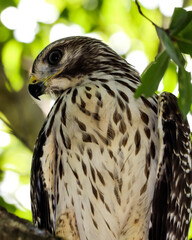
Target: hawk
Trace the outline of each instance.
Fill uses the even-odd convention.
[[[187,121],[183,119],[178,107],[176,97],[170,93],[163,93],[159,96],[155,95],[147,99],[142,96],[138,99],[134,99],[134,92],[141,82],[138,73],[132,66],[100,40],[78,36],[61,39],[50,44],[38,55],[33,65],[30,79],[29,92],[36,98],[45,93],[52,95],[56,100],[48,115],[36,141],[31,168],[31,197],[33,221],[35,225],[67,240],[94,240],[98,239],[113,240],[186,240],[191,218],[192,172],[190,151],[191,147],[190,131]]]

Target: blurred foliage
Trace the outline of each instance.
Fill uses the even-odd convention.
[[[21,217],[31,220],[31,213],[20,199],[26,196],[18,197],[18,191],[24,186],[29,186],[30,169],[33,146],[38,133],[43,123],[44,115],[49,109],[49,101],[45,98],[39,103],[33,102],[29,95],[27,90],[28,78],[28,74],[34,59],[37,55],[52,39],[57,37],[53,30],[58,27],[57,33],[58,37],[64,37],[70,35],[91,34],[105,40],[110,46],[112,37],[115,33],[122,32],[130,39],[130,45],[122,55],[126,57],[137,49],[146,55],[149,62],[154,61],[156,55],[162,51],[162,46],[160,43],[154,26],[138,12],[138,8],[133,0],[46,0],[0,0],[0,120],[0,205],[5,206],[7,210]],[[188,82],[190,82],[190,76],[181,70],[178,76],[177,61],[170,61],[167,52],[162,52],[156,60],[160,62],[161,70],[158,64],[152,64],[157,71],[158,76],[163,75],[163,90],[172,92],[176,89],[177,83],[177,77],[185,75]],[[188,50],[191,45],[191,21],[187,27],[177,28],[177,22],[182,14],[178,13],[174,18],[170,27],[172,30],[171,36],[177,38],[179,49],[184,53],[189,53]],[[142,12],[157,25],[161,27],[167,28],[171,22],[171,18],[163,16],[158,7],[152,10],[145,8],[141,5]],[[167,35],[159,29],[158,34],[165,46],[169,40],[170,35]],[[55,8],[51,10],[57,15],[51,22],[51,12],[47,12],[47,17],[45,21],[41,19],[51,7]],[[7,9],[13,12],[9,16],[7,25],[11,21],[12,27],[6,25],[4,16]],[[192,6],[192,0],[184,0],[184,6]],[[157,88],[161,78],[158,78],[153,90]],[[184,88],[182,93],[185,97],[186,90],[191,95],[189,89]],[[154,71],[150,72],[146,74],[153,75]],[[10,171],[15,177],[11,178]],[[16,17],[20,16],[20,23]],[[2,135],[5,131],[9,135]],[[192,230],[189,235],[192,237]],[[168,36],[168,41],[164,39]],[[26,195],[30,195],[27,191]]]

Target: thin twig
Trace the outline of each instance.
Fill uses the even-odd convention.
[[[143,13],[139,4],[137,0],[135,0],[135,2],[137,6],[139,13],[145,18],[149,21],[156,27],[158,27],[154,22],[145,15]]]

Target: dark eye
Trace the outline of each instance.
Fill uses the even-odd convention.
[[[62,52],[59,50],[55,50],[53,51],[49,54],[48,59],[49,64],[54,65],[55,65],[60,62],[60,61],[62,57]]]

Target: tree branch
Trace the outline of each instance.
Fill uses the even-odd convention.
[[[7,212],[4,208],[0,206],[0,239],[3,240],[38,240],[60,240],[60,238],[50,235],[47,231],[41,230],[35,227],[28,221],[20,218],[14,215]]]

